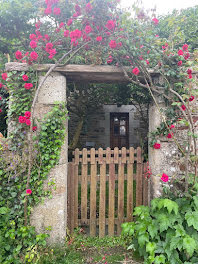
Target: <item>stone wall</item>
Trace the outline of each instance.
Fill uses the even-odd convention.
[[[45,183],[47,189],[47,183],[52,180],[56,183],[56,190],[53,190],[52,195],[52,199],[45,198],[45,201],[34,208],[31,215],[31,224],[35,226],[37,232],[45,232],[46,227],[51,226],[52,229],[50,233],[49,243],[54,244],[52,243],[63,242],[66,234],[67,218],[67,156],[68,142],[67,135],[64,144],[61,151],[61,157],[58,165],[55,166],[51,171]],[[66,102],[66,78],[61,74],[56,72],[51,74],[44,83],[39,93],[37,102],[35,108],[35,119],[42,119],[46,113],[50,111],[54,104],[54,102]],[[41,76],[39,78],[39,83],[45,77]],[[67,130],[67,121],[65,124],[66,132]]]

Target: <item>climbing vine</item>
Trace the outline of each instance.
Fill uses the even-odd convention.
[[[48,188],[43,188],[44,183],[50,170],[58,163],[62,144],[63,144],[66,132],[65,129],[65,121],[67,117],[67,112],[63,104],[57,103],[55,107],[46,115],[40,124],[40,131],[34,134],[34,141],[32,168],[32,172],[28,190],[26,189],[28,164],[28,154],[27,145],[20,146],[21,150],[20,152],[6,148],[6,143],[2,144],[3,152],[0,159],[0,180],[1,184],[0,189],[0,213],[1,217],[0,228],[1,241],[0,258],[0,263],[21,263],[20,256],[25,249],[27,261],[29,259],[31,251],[36,252],[33,256],[37,258],[37,254],[40,247],[46,245],[47,234],[41,234],[37,235],[33,227],[24,225],[24,205],[27,200],[27,216],[29,219],[32,207],[40,202],[46,197],[50,197],[53,189],[56,183],[52,180],[48,183]]]

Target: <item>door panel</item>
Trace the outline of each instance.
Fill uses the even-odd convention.
[[[110,113],[110,140],[111,148],[117,147],[119,148],[124,147],[128,148],[129,146],[129,114],[127,113]]]

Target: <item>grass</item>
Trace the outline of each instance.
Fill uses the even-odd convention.
[[[73,236],[68,238],[64,246],[60,247],[46,248],[42,253],[38,264],[82,264],[80,263],[89,264],[97,264],[101,263],[105,264],[116,263],[141,263],[136,261],[134,257],[132,251],[128,251],[125,247],[125,243],[122,237],[107,237],[100,239],[97,237],[89,237],[82,233],[82,229],[78,229]]]

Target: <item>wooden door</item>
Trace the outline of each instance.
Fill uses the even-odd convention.
[[[111,113],[110,116],[110,141],[111,149],[113,149],[115,147],[121,148],[124,147],[128,148],[129,146],[129,113]]]

